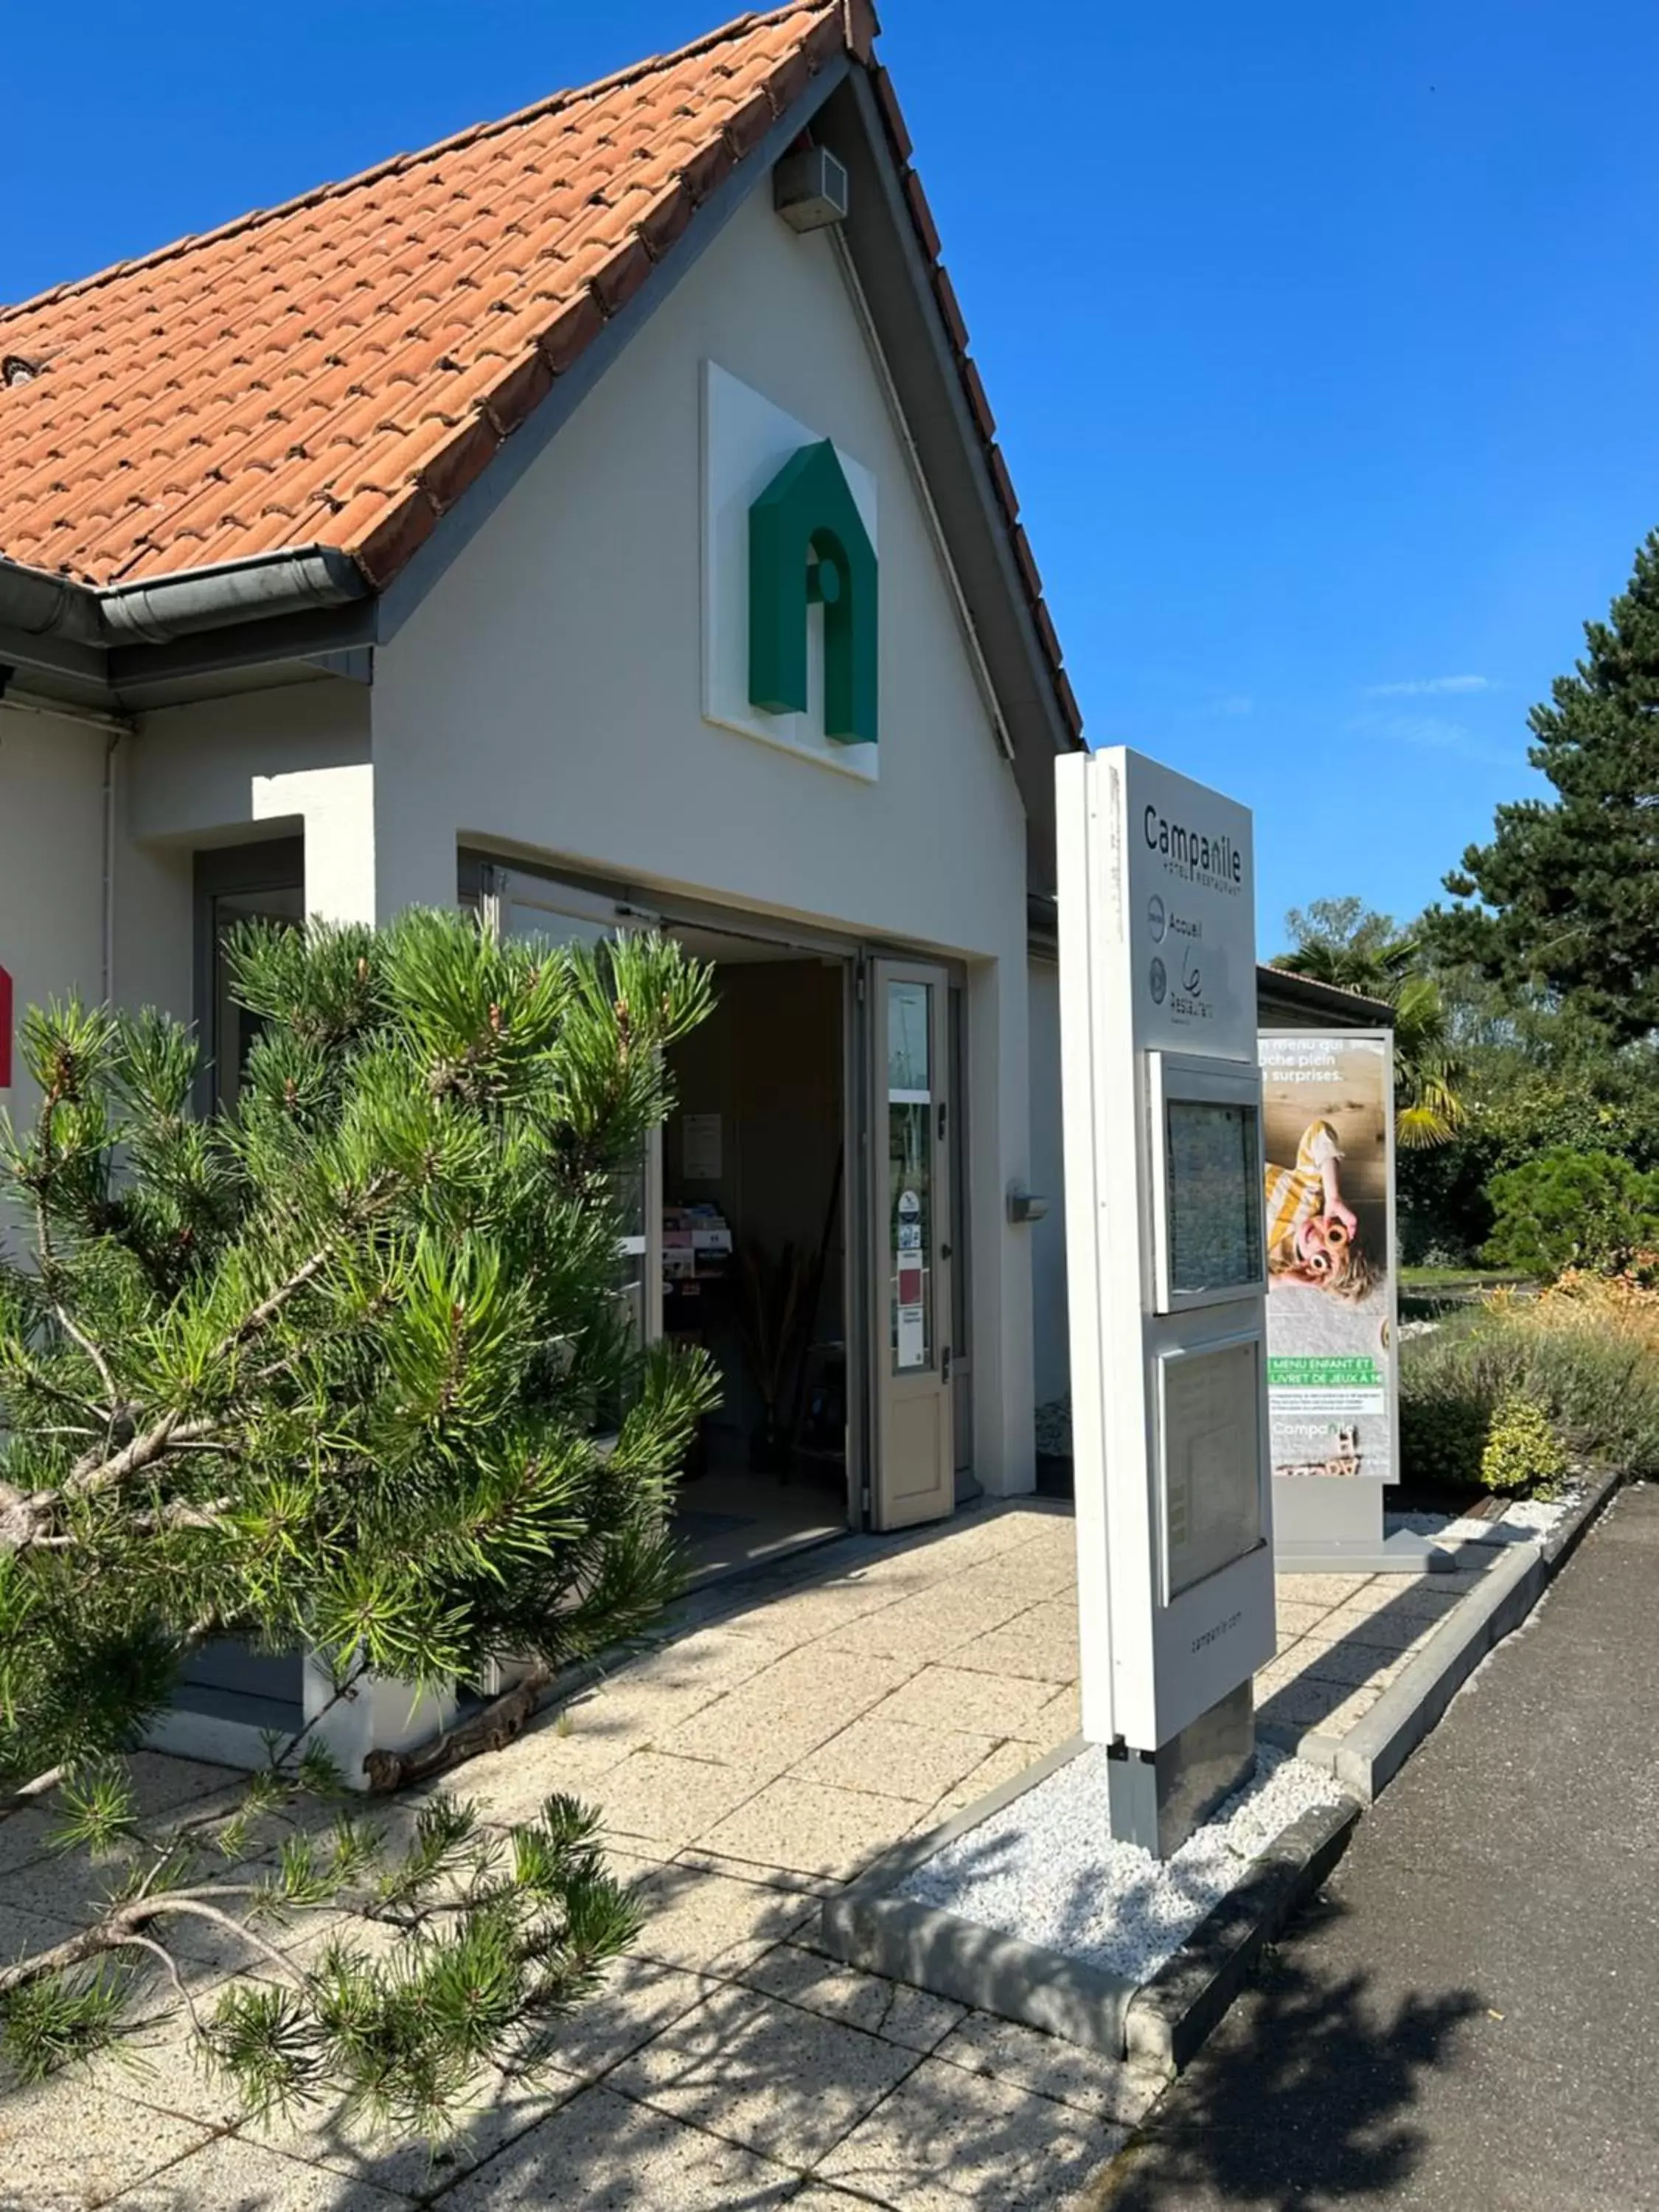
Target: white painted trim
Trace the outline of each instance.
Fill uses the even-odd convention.
[[[839,229],[830,230],[833,249],[854,307],[896,434],[904,453],[912,485],[925,515],[942,573],[946,579],[964,644],[985,708],[1006,760],[1014,762],[1014,750],[929,486],[872,314],[847,245]]]

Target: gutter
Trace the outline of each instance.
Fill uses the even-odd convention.
[[[368,586],[351,558],[334,549],[314,545],[139,581],[95,587],[0,557],[0,626],[28,638],[105,649],[136,643],[158,644],[244,621],[316,611],[368,596]]]

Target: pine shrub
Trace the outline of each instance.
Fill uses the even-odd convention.
[[[120,1765],[200,1643],[225,1636],[319,1654],[343,1702],[377,1673],[433,1686],[516,1660],[526,1680],[428,1759],[370,1761],[370,1784],[389,1787],[514,1732],[556,1671],[644,1628],[678,1585],[666,1513],[685,1444],[713,1390],[703,1357],[634,1343],[618,1283],[621,1193],[669,1103],[664,1049],[708,1011],[709,976],[671,942],[631,938],[598,950],[495,942],[459,914],[413,912],[386,929],[246,926],[229,945],[237,1001],[260,1022],[233,1112],[204,1121],[192,1112],[198,1049],[179,1023],[72,1004],[31,1011],[21,1042],[39,1107],[3,1146],[13,1238],[0,1264],[0,1818],[45,1808],[61,1841],[110,1862],[79,1935],[0,1968],[0,2047],[26,2077],[107,2046],[179,1931],[217,1918],[254,1937],[260,1923],[350,1906],[401,1939],[373,1957],[347,1935],[307,1966],[285,1967],[268,1937],[271,1978],[232,1989],[198,2031],[252,2110],[331,2097],[390,2128],[441,2131],[495,2066],[529,2064],[638,1924],[633,1902],[601,1869],[590,1816],[562,1799],[509,1838],[482,1829],[468,1807],[438,1798],[400,1853],[355,1810],[319,1838],[304,1801],[337,1781],[313,1732],[277,1745],[240,1806],[199,1829],[143,1820]],[[216,1881],[263,1839],[278,1856],[251,1886]]]

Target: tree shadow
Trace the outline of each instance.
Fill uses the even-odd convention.
[[[996,2078],[891,2002],[879,2033],[742,1984],[704,1985],[696,2001],[632,2051],[617,2045],[588,2081],[554,2077],[510,2110],[484,2111],[442,2164],[424,2167],[409,2154],[313,2139],[304,2154],[332,2169],[303,2200],[309,2212],[362,2212],[385,2192],[465,2212],[526,2203],[593,2212],[771,2212],[814,2188],[895,2207],[948,2197],[965,2212],[1024,2212],[1085,2203],[1108,2212],[1322,2212],[1348,2199],[1378,2203],[1407,2189],[1422,2165],[1429,2135],[1415,2114],[1426,2075],[1458,2063],[1459,2028],[1484,2008],[1468,1989],[1380,2002],[1365,1972],[1322,1966],[1318,1937],[1343,1909],[1322,1902],[1267,1964],[1218,2037],[1133,2137],[1108,2063],[1037,2037],[1024,2039],[1025,2080],[999,2064]],[[137,2192],[146,2212],[274,2212],[292,2201],[269,2169],[239,2173],[228,2150],[215,2167],[188,2159]],[[812,1958],[791,1946],[789,1959],[810,1975]],[[1029,2078],[1047,2048],[1050,2077]]]
[[[1462,2028],[1486,2013],[1486,2000],[1468,1987],[1381,1999],[1368,1972],[1323,1965],[1318,1939],[1346,1913],[1340,1901],[1325,1897],[1306,1910],[1283,1945],[1270,1953],[1218,2033],[1157,2108],[1092,2201],[1112,2212],[1206,2212],[1212,2205],[1249,2212],[1321,2212],[1346,2198],[1380,2201],[1407,2188],[1431,2145],[1428,2130],[1414,2115],[1426,2076],[1459,2066]]]

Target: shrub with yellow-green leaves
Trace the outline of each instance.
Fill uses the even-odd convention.
[[[1568,1456],[1548,1413],[1535,1399],[1516,1392],[1502,1401],[1493,1413],[1480,1463],[1480,1479],[1489,1490],[1547,1498],[1558,1493],[1569,1470]]]

